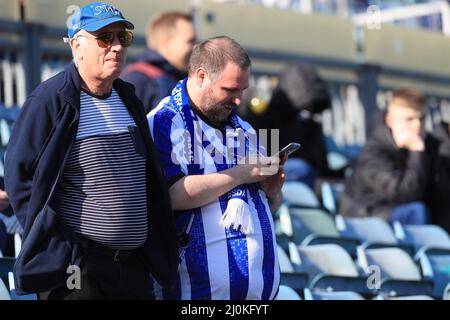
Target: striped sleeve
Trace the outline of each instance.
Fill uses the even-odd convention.
[[[163,112],[149,113],[148,121],[152,136],[162,164],[164,168],[166,179],[169,185],[171,185],[187,174],[186,160],[184,156],[185,150],[185,140],[184,129],[181,127],[176,125],[173,117],[171,117]]]

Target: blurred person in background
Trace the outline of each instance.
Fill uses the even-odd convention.
[[[358,158],[351,176],[347,182],[340,204],[340,213],[346,216],[378,216],[389,222],[398,221],[405,224],[424,224],[430,221],[429,210],[425,204],[426,190],[431,178],[431,166],[435,145],[435,139],[425,133],[424,127],[425,107],[425,99],[421,92],[413,88],[401,88],[394,91],[386,113],[383,119],[374,124],[371,135]]]
[[[343,174],[330,171],[327,160],[327,150],[321,123],[319,119],[321,112],[331,107],[331,99],[324,81],[315,70],[313,66],[298,62],[288,64],[280,76],[278,85],[274,91],[266,109],[261,115],[252,115],[247,111],[243,118],[247,119],[259,129],[279,129],[279,145],[280,149],[292,142],[301,143],[301,148],[291,155],[285,164],[286,181],[298,181],[303,182],[313,189],[317,176],[343,176]]]
[[[139,57],[137,62],[132,64],[125,69],[121,77],[126,81],[132,83],[135,87],[138,98],[143,102],[146,113],[150,112],[163,98],[170,95],[172,90],[179,81],[187,76],[187,68],[188,60],[196,41],[196,34],[191,15],[179,12],[165,12],[156,17],[148,26],[146,34],[148,49]]]
[[[433,133],[436,138],[439,142],[439,144],[436,157],[434,157],[433,166],[433,175],[429,196],[429,200],[431,211],[431,220],[433,224],[439,225],[445,229],[450,233],[450,154],[450,123],[442,121],[441,123],[437,125]]]

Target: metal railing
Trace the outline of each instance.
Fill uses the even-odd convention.
[[[331,138],[338,147],[343,147],[364,144],[366,137],[366,124],[374,111],[385,106],[392,88],[380,85],[379,80],[381,76],[389,76],[407,79],[424,81],[431,85],[450,85],[450,77],[441,76],[419,72],[383,67],[355,62],[344,61],[337,59],[270,51],[246,47],[252,59],[283,63],[294,61],[301,61],[310,63],[319,68],[328,68],[349,72],[355,76],[352,80],[335,77],[325,78],[329,87],[332,98],[332,108],[322,113],[322,121],[325,135]],[[13,106],[21,106],[25,100],[26,95],[44,80],[62,70],[67,63],[72,59],[70,49],[62,40],[66,33],[66,29],[49,27],[44,25],[0,20],[0,30],[5,37],[0,38],[0,103],[6,108]],[[448,96],[429,95],[428,100],[430,106],[427,121],[427,126],[430,130],[434,124],[442,119],[450,120],[450,92]],[[133,61],[136,57],[145,47],[145,38],[136,36],[134,46],[129,48],[128,61]],[[276,77],[276,72],[259,68],[254,68],[253,83],[258,83],[258,79],[266,77]],[[0,122],[0,129],[9,127],[3,118]],[[263,90],[270,91],[273,87],[265,86]],[[7,141],[7,133],[1,141]],[[271,92],[266,92],[265,96],[269,97]]]

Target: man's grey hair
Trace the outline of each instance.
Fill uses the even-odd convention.
[[[77,69],[78,67],[78,63],[75,51],[71,48],[72,56],[72,60],[74,64],[76,67]]]
[[[189,77],[193,76],[198,68],[203,68],[211,78],[215,79],[223,70],[228,62],[232,62],[238,66],[243,70],[247,70],[251,64],[251,60],[246,52],[236,41],[229,37],[225,36],[220,36],[208,39],[195,46],[189,60],[188,69]]]
[[[73,38],[65,38],[65,42],[69,43],[69,45],[71,50],[72,56],[72,60],[76,67],[78,68],[78,64],[77,57],[75,52],[71,46],[70,44],[72,39]],[[80,38],[78,38],[78,41],[80,41]],[[75,36],[74,37],[75,39]]]

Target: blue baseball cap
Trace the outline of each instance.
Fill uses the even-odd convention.
[[[79,31],[83,29],[87,31],[96,31],[106,26],[116,22],[123,22],[127,29],[134,29],[134,25],[129,21],[125,19],[120,11],[112,5],[99,2],[94,2],[78,9],[72,16],[70,16],[67,22],[68,28],[68,35],[70,39]]]

